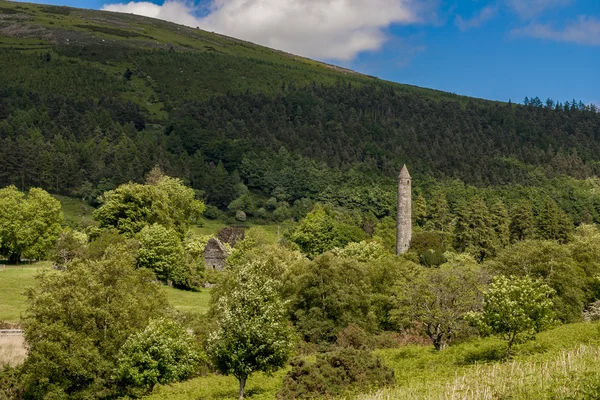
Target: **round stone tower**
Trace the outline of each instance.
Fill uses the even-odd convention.
[[[406,165],[404,165],[398,177],[398,201],[397,224],[396,253],[398,255],[405,253],[409,248],[412,237],[412,229],[411,192],[411,178]]]

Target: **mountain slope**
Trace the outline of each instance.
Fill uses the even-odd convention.
[[[525,185],[536,186],[563,175],[586,179],[600,171],[600,113],[577,102],[542,104],[538,99],[525,106],[482,100],[385,81],[227,37],[150,18],[106,12],[0,1],[0,158],[0,185],[40,186],[59,193],[92,199],[104,190],[130,180],[139,181],[157,163],[169,173],[186,179],[194,188],[204,192],[208,202],[224,208],[248,187],[256,193],[292,204],[301,199],[325,201],[383,216],[393,212],[393,184],[399,163],[407,162],[419,185],[429,182],[425,177],[458,179],[479,186]]]

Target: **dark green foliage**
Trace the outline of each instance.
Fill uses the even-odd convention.
[[[395,177],[400,161],[408,163],[417,186],[424,185],[416,199],[417,224],[429,230],[447,231],[455,211],[455,193],[429,179],[455,178],[479,186],[502,186],[509,189],[500,195],[507,209],[529,187],[554,186],[553,200],[576,223],[598,221],[599,201],[580,189],[588,184],[576,180],[560,187],[549,181],[565,174],[581,179],[600,171],[600,146],[595,138],[600,122],[600,113],[575,102],[567,107],[523,106],[471,99],[454,95],[395,84],[349,73],[341,74],[324,66],[198,30],[136,16],[103,13],[101,18],[107,25],[99,25],[97,13],[66,8],[28,6],[27,14],[43,16],[60,30],[44,26],[44,33],[62,44],[65,34],[73,38],[67,47],[44,44],[41,52],[0,49],[0,160],[0,187],[14,184],[22,189],[37,186],[63,194],[76,195],[93,202],[104,191],[130,181],[142,182],[146,172],[158,164],[173,176],[179,176],[204,195],[207,202],[224,209],[241,195],[235,188],[241,184],[267,198],[274,196],[277,207],[243,211],[251,218],[255,212],[265,219],[302,218],[316,201],[382,217],[395,215]],[[35,33],[40,22],[36,18],[19,22],[32,27],[29,40],[43,41]],[[557,236],[564,241],[564,234],[542,223],[543,237]],[[8,2],[2,9],[7,16],[22,12]],[[535,216],[543,206],[535,199]],[[109,40],[98,44],[97,33]]]
[[[370,349],[372,345],[372,339],[370,335],[363,329],[359,326],[355,324],[350,324],[344,329],[338,332],[337,336],[336,343],[339,347],[347,348],[350,347],[356,349]]]
[[[454,232],[454,248],[460,252],[468,252],[474,256],[478,261],[482,261],[487,257],[494,255],[497,245],[498,238],[494,229],[494,223],[485,202],[477,196],[468,203],[461,203],[457,208]]]
[[[381,360],[366,350],[358,350],[351,348],[345,348],[322,354],[318,354],[316,362],[312,363],[299,359],[292,361],[292,369],[284,379],[283,386],[277,395],[277,399],[298,399],[331,398],[354,390],[364,392],[367,388],[376,389],[395,384],[394,371],[383,364]]]
[[[29,354],[23,367],[26,398],[37,399],[70,395],[74,398],[106,398],[117,394],[114,371],[118,351],[130,335],[146,327],[150,319],[164,315],[167,305],[164,295],[153,281],[153,275],[146,270],[135,270],[135,261],[131,254],[123,248],[114,247],[107,250],[106,255],[99,261],[74,261],[65,272],[42,274],[36,287],[28,291],[29,306],[24,321],[25,335],[29,348]]]
[[[518,243],[500,252],[496,260],[491,262],[489,266],[492,271],[503,275],[528,276],[538,279],[552,288],[556,293],[554,300],[554,308],[557,317],[563,322],[572,322],[581,320],[585,304],[588,279],[586,272],[573,258],[572,253],[568,246],[561,245],[553,241],[544,241],[532,240]]]
[[[355,261],[343,258],[337,258],[328,253],[318,257],[310,263],[295,271],[294,282],[290,285],[293,291],[290,307],[291,318],[297,327],[304,340],[315,342],[333,342],[336,338],[337,332],[352,323],[356,324],[366,329],[373,329],[373,316],[370,312],[370,296],[371,292],[367,274],[364,268]]]
[[[522,200],[512,207],[511,213],[510,232],[512,242],[520,241],[533,238],[534,232],[533,208],[531,202],[527,200]]]
[[[207,205],[205,210],[203,214],[204,217],[208,219],[214,220],[218,218],[219,214],[219,212],[218,208],[212,205]]]
[[[446,261],[444,254],[446,250],[446,241],[448,240],[447,235],[445,235],[441,232],[417,232],[413,234],[410,246],[411,252],[415,252],[418,254],[420,263],[425,266],[430,267],[438,266],[442,264]]]
[[[0,370],[0,399],[7,400],[19,400],[23,398],[24,390],[21,380],[22,367],[11,367],[8,365],[4,365]]]

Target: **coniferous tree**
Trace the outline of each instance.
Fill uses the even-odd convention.
[[[520,241],[533,238],[535,232],[534,223],[533,208],[531,202],[527,200],[522,200],[513,206],[511,210],[510,233],[511,242]]]
[[[492,222],[492,227],[496,233],[497,245],[501,248],[506,247],[510,242],[510,220],[508,212],[502,200],[499,199],[493,203],[490,208],[490,215]]]
[[[428,204],[427,203],[428,217],[427,228],[433,230],[448,231],[451,219],[451,215],[449,210],[445,192],[441,188],[437,188],[433,193],[432,197]]]
[[[425,225],[427,214],[427,202],[420,192],[416,198],[413,204],[413,223],[417,225],[422,227]]]

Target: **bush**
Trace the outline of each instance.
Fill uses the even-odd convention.
[[[247,218],[247,216],[245,212],[240,210],[241,211],[237,211],[235,216],[236,220],[241,222],[245,222]]]
[[[213,220],[217,219],[219,215],[219,211],[217,207],[213,205],[206,205],[205,211],[203,212],[203,216],[208,219]]]
[[[135,395],[151,391],[156,384],[168,384],[186,379],[192,376],[197,370],[202,358],[192,336],[185,332],[182,327],[173,321],[162,318],[150,322],[146,329],[130,336],[119,351],[117,366],[117,373],[120,378],[121,384],[127,388],[127,393]]]
[[[379,358],[373,356],[369,351],[350,348],[345,348],[317,355],[317,359],[315,363],[310,364],[300,359],[292,360],[292,369],[284,379],[282,388],[277,395],[277,399],[305,399],[337,396],[348,392],[362,390],[366,387],[373,389],[395,384],[394,371],[383,364]]]
[[[7,400],[13,400],[22,399],[24,394],[24,389],[22,385],[20,380],[21,372],[21,367],[11,367],[5,364],[0,370],[0,399]]]
[[[366,349],[371,349],[371,339],[368,333],[356,324],[350,324],[344,329],[339,332],[338,333],[336,342],[338,346],[345,348]]]

